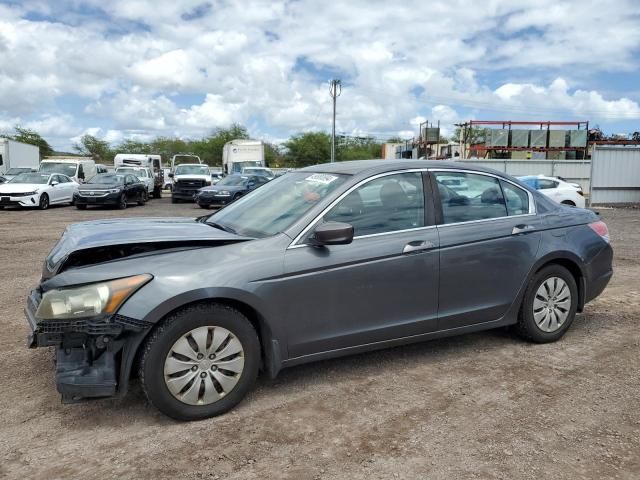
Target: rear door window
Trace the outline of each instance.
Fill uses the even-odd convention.
[[[515,185],[505,181],[501,181],[502,188],[509,216],[516,215],[529,214],[529,195],[525,190]]]
[[[443,223],[447,224],[483,220],[508,216],[507,208],[500,184],[497,178],[486,175],[461,172],[434,172],[442,207]]]

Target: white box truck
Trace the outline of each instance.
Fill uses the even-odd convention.
[[[164,170],[162,166],[162,157],[158,154],[139,154],[117,153],[114,158],[114,165],[116,169],[122,167],[143,167],[148,168],[153,172],[154,182],[153,188],[149,190],[149,193],[153,195],[153,198],[161,198],[161,194],[164,184]]]
[[[11,178],[20,173],[31,171],[37,171],[39,167],[40,159],[39,147],[31,144],[27,144],[4,138],[0,138],[0,176],[7,178]]]
[[[251,140],[235,139],[225,144],[223,148],[223,155],[222,160],[223,170],[224,174],[242,173],[243,169],[249,167],[265,167],[264,152],[264,143],[259,140]]]

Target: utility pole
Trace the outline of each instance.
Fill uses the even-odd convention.
[[[335,79],[330,80],[330,87],[329,91],[332,98],[333,106],[332,136],[331,139],[331,163],[335,162],[335,134],[336,112],[336,101],[337,97],[341,95],[341,80]]]

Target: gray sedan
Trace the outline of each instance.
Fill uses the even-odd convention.
[[[181,420],[201,419],[229,411],[247,394],[260,370],[274,378],[282,368],[317,360],[441,337],[512,325],[525,340],[542,343],[560,340],[584,305],[602,292],[612,275],[612,254],[606,225],[591,211],[558,205],[510,176],[493,171],[427,161],[360,161],[320,165],[285,174],[212,215],[192,219],[104,220],[70,225],[46,259],[41,283],[28,297],[26,315],[32,331],[29,346],[57,348],[56,383],[64,401],[125,395],[134,368],[150,401],[165,414]]]

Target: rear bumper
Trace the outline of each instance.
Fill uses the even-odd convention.
[[[608,284],[613,274],[612,259],[613,261],[613,248],[608,244],[601,250],[600,250],[586,266],[585,283],[585,295],[584,302],[585,304],[594,299],[602,293]]]
[[[126,390],[126,379],[120,378],[122,358],[133,358],[137,346],[151,326],[148,322],[118,315],[94,319],[84,319],[57,321],[43,321],[36,318],[35,313],[41,299],[40,291],[34,289],[28,297],[25,309],[25,315],[31,330],[28,340],[28,347],[56,347],[56,367],[55,376],[56,386],[64,403],[70,403],[85,399],[113,396]]]

